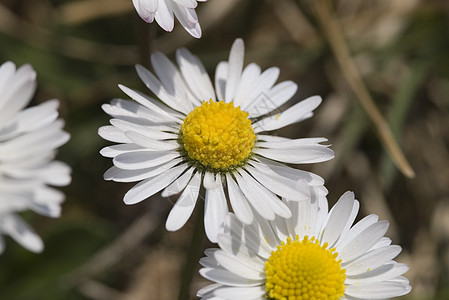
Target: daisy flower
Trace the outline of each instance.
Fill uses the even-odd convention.
[[[155,99],[119,84],[119,88],[135,101],[116,99],[109,104],[103,105],[103,110],[114,118],[110,120],[111,125],[99,128],[99,135],[105,139],[119,144],[103,148],[100,152],[103,156],[113,158],[114,166],[104,173],[104,179],[120,182],[130,182],[141,181],[127,192],[123,199],[126,204],[135,204],[163,190],[162,195],[166,197],[182,192],[166,220],[166,228],[171,231],[182,228],[192,213],[201,189],[205,189],[205,214],[204,219],[206,234],[211,241],[215,243],[217,234],[222,231],[225,216],[228,211],[227,197],[238,219],[247,224],[252,223],[255,213],[272,221],[276,215],[287,218],[291,216],[290,210],[278,197],[294,200],[309,199],[310,188],[319,190],[321,194],[327,194],[322,178],[314,174],[289,167],[281,163],[313,163],[333,159],[333,151],[320,143],[328,140],[321,138],[289,139],[268,134],[269,132],[311,117],[313,110],[321,103],[321,97],[315,96],[304,100],[282,112],[276,110],[296,93],[297,87],[295,83],[286,80],[275,85],[280,69],[273,67],[262,72],[259,66],[251,64],[243,69],[244,44],[240,38],[233,43],[228,62],[219,63],[215,76],[215,90],[200,60],[185,49],[178,49],[176,54],[179,70],[164,54],[156,53],[151,56],[152,65],[158,78],[141,66],[137,66],[137,72],[144,83],[160,100]]]
[[[141,18],[148,23],[152,23],[154,20],[166,31],[171,32],[174,27],[174,17],[175,15],[181,24],[189,34],[196,38],[200,38],[202,34],[201,29],[195,9],[197,6],[198,2],[204,2],[208,0],[133,0],[134,7]]]
[[[280,218],[270,221],[260,218],[251,225],[242,224],[233,214],[228,214],[225,224],[225,233],[219,235],[218,244],[220,248],[207,249],[204,256],[200,261],[204,268],[199,271],[201,275],[215,283],[200,290],[197,295],[204,299],[249,299],[318,299],[388,299],[409,293],[411,288],[407,279],[401,275],[407,271],[408,267],[393,260],[402,250],[399,246],[391,245],[391,239],[384,237],[389,224],[385,221],[378,221],[377,215],[369,215],[352,226],[358,212],[359,204],[352,192],[346,192],[329,212],[326,197],[313,196],[311,201],[284,201],[291,209],[293,216],[287,220]]]
[[[17,69],[13,62],[6,62],[0,66],[0,253],[4,248],[4,241],[2,235],[6,233],[27,249],[34,252],[42,252],[43,244],[39,237],[20,217],[17,213],[29,209],[40,214],[51,217],[59,217],[61,209],[60,205],[64,199],[64,194],[48,185],[64,186],[70,183],[70,168],[62,162],[53,161],[56,149],[68,141],[70,135],[62,130],[63,120],[58,120],[58,100],[51,100],[33,107],[25,108],[30,101],[36,89],[36,73],[30,65],[25,65]]]

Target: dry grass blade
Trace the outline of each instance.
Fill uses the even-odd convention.
[[[381,140],[390,156],[396,165],[403,174],[411,179],[416,175],[398,145],[387,123],[381,114],[370,95],[352,58],[350,54],[342,32],[340,24],[334,15],[327,0],[311,1],[312,8],[316,18],[327,39],[344,76],[363,107],[374,124],[377,130]]]
[[[398,89],[393,97],[393,103],[389,114],[388,119],[392,132],[397,139],[401,142],[401,136],[400,134],[404,129],[407,112],[409,111],[416,93],[421,86],[428,73],[429,66],[427,62],[420,62],[414,64],[400,84]],[[381,160],[381,169],[382,179],[386,186],[390,186],[392,185],[396,170],[390,159],[384,154]]]

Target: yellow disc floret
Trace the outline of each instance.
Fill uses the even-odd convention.
[[[202,105],[197,107],[187,115],[181,128],[181,137],[183,146],[188,156],[193,160],[200,162],[203,166],[221,170],[226,170],[234,166],[238,166],[248,158],[255,143],[256,137],[252,128],[251,122],[248,118],[248,113],[243,111],[238,107],[234,107],[233,103],[216,102],[211,99],[209,102],[203,101]]]
[[[327,243],[321,246],[315,238],[310,239],[306,236],[302,241],[298,241],[298,235],[295,240],[288,238],[286,243],[282,242],[282,244],[278,246],[276,251],[272,251],[270,258],[265,264],[266,284],[267,297],[270,299],[300,300],[313,300],[323,299],[336,300],[344,296],[345,287],[344,282],[346,278],[345,271],[341,266],[341,260],[337,260],[338,253],[335,252],[335,248],[327,249]]]

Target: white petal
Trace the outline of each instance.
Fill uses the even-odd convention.
[[[123,170],[114,166],[109,169],[105,172],[103,176],[105,180],[112,180],[116,182],[133,182],[138,181],[152,177],[156,176],[170,169],[179,163],[183,161],[180,157],[169,161],[166,163],[159,165],[153,167],[135,170]]]
[[[261,264],[256,261],[257,257],[254,257],[254,261],[249,257],[242,256],[238,256],[228,253],[224,251],[220,250],[215,253],[214,256],[221,266],[231,272],[239,276],[250,279],[255,280],[261,280],[265,277],[263,272],[264,264]]]
[[[61,213],[61,205],[65,198],[65,194],[60,191],[47,186],[43,186],[35,190],[35,198],[33,202],[29,208],[42,215],[54,218],[60,217]]]
[[[153,22],[155,13],[156,13],[158,6],[158,0],[149,0],[145,1],[141,0],[132,0],[135,8],[140,17],[146,22],[149,23]]]
[[[270,222],[272,226],[273,230],[278,238],[282,241],[286,241],[289,236],[290,236],[289,233],[288,227],[286,221],[291,218],[282,218],[276,215],[275,220],[274,220]],[[285,203],[285,199],[283,199],[283,203]]]
[[[339,257],[344,261],[349,261],[356,258],[361,255],[368,251],[386,232],[389,225],[387,221],[381,221],[372,225],[363,231],[344,247],[339,251]]]
[[[219,268],[219,264],[218,263],[214,257],[202,257],[199,261],[200,265],[206,268]],[[219,250],[218,248],[217,250]]]
[[[0,100],[0,125],[4,124],[14,116],[18,112],[26,106],[29,102],[36,89],[36,73],[30,65],[22,65],[17,71],[7,84],[9,86],[2,92],[2,96]]]
[[[217,65],[215,75],[215,88],[217,96],[217,100],[222,101],[220,100],[225,100],[225,96],[226,82],[228,71],[228,63],[226,62],[221,62]]]
[[[196,38],[200,38],[202,34],[201,28],[195,11],[193,8],[187,8],[183,6],[173,3],[172,8],[175,15],[178,19],[180,23],[189,34]]]
[[[219,284],[214,283],[216,284],[211,284],[198,290],[197,295],[198,297],[202,297],[211,292],[215,289],[222,286],[223,285]],[[206,299],[210,299],[212,298],[208,298]],[[218,300],[217,298],[216,300]]]
[[[356,297],[362,299],[384,299],[401,296],[406,294],[410,292],[412,288],[408,285],[405,285],[401,283],[393,282],[381,282],[377,283],[373,283],[353,285],[348,285],[345,290],[345,294],[352,297]]]
[[[131,144],[127,143],[125,144],[121,144],[104,147],[104,148],[99,151],[102,156],[112,158],[120,154],[124,153],[142,151],[146,150],[146,149],[142,147],[135,144]]]
[[[183,119],[185,114],[184,115],[174,111],[182,111],[184,104],[179,102],[179,99],[176,99],[175,95],[173,90],[169,93],[164,85],[149,71],[144,67],[140,65],[136,65],[136,70],[139,76],[146,86],[161,100],[167,105],[171,107],[171,108],[159,105],[161,109],[168,110],[172,114],[178,118]],[[164,55],[159,53],[155,57],[156,60],[161,58],[160,57]],[[156,101],[152,104],[158,104]],[[165,56],[164,60],[168,60]]]
[[[251,166],[247,166],[246,169],[258,182],[272,192],[282,197],[292,200],[296,199],[300,200],[306,198],[308,195],[302,192],[301,188],[296,189],[295,182],[287,178],[284,178],[278,175],[274,175],[270,176],[258,171],[257,169]]]
[[[47,153],[67,142],[71,136],[62,130],[63,124],[62,120],[58,120],[36,131],[30,132],[3,143],[0,146],[0,155],[4,161],[19,161],[32,155],[39,155],[42,153]]]
[[[231,206],[238,219],[242,222],[246,224],[251,224],[254,219],[253,213],[249,205],[248,201],[243,194],[238,186],[235,182],[231,175],[227,173],[226,176],[228,191]]]
[[[278,237],[273,230],[271,221],[268,221],[265,217],[264,219],[262,215],[256,214],[255,217],[255,222],[253,222],[250,226],[252,227],[259,232],[259,238],[263,239],[262,240],[261,243],[265,243],[274,250],[275,250],[277,246],[281,243],[281,241]]]
[[[230,213],[225,217],[225,234],[219,235],[218,243],[221,249],[237,255],[239,253],[246,253],[248,256],[257,255],[267,259],[271,253],[271,248],[265,241],[261,236],[254,226],[246,226],[236,218],[236,216]]]
[[[265,165],[272,170],[283,177],[290,178],[295,181],[302,181],[307,182],[308,185],[313,186],[323,186],[324,182],[324,179],[317,175],[313,173],[293,168],[269,159],[262,157],[258,156],[255,160],[260,162]],[[261,166],[261,164],[258,165]]]
[[[184,190],[171,210],[167,219],[165,227],[169,231],[175,231],[179,229],[184,226],[184,225],[190,217],[192,213],[196,203],[198,196],[200,188],[201,182],[201,174],[197,172],[192,178],[190,182]]]
[[[355,200],[353,192],[345,192],[340,198],[329,213],[329,218],[324,231],[321,241],[323,243],[327,242],[329,247],[331,248],[340,236],[348,221],[351,215],[354,205]]]
[[[198,100],[197,105],[201,105],[201,100],[207,100],[211,99],[214,101],[216,100],[215,93],[213,88],[212,83],[201,61],[197,57],[193,55],[185,48],[181,48],[176,51],[176,55],[177,61],[184,79],[187,83],[194,94]]]
[[[61,162],[56,161],[52,161],[45,164],[40,163],[40,164],[33,166],[25,166],[14,163],[10,163],[11,167],[5,167],[9,164],[2,164],[3,173],[17,179],[26,179],[30,178],[39,179],[48,184],[58,186],[64,186],[70,183],[70,168],[65,164]]]
[[[190,8],[196,8],[197,6],[197,1],[195,0],[172,0],[175,2],[185,7]]]
[[[323,142],[327,142],[327,138],[310,138],[290,139],[270,136],[268,135],[258,135],[258,139],[269,138],[275,139],[272,142],[260,141],[257,142],[257,146],[261,148],[282,149],[282,148],[293,149],[304,146],[314,146],[318,145]]]
[[[242,109],[251,113],[257,111],[257,109],[250,109],[247,105],[257,102],[261,103],[261,107],[263,102],[267,101],[267,93],[272,87],[276,81],[278,77],[280,72],[279,68],[275,67],[271,67],[263,72],[257,79],[254,86],[251,87],[251,90],[246,100],[242,105]]]
[[[234,287],[224,286],[216,288],[213,294],[224,299],[243,300],[263,299],[266,292],[264,286],[260,285],[261,286],[247,287]]]
[[[345,284],[360,284],[374,282],[388,281],[397,277],[407,272],[409,268],[407,265],[394,262],[387,263],[389,264],[382,265],[375,269],[369,271],[362,274],[358,274],[355,276],[347,276],[346,281],[345,279]]]
[[[312,96],[296,104],[285,111],[279,114],[268,117],[261,120],[257,122],[253,125],[254,131],[256,133],[264,131],[270,131],[281,128],[286,126],[303,120],[307,118],[312,116],[312,111],[320,105],[321,101],[321,97],[317,96]]]
[[[166,118],[164,116],[158,117],[160,116],[144,106],[133,100],[112,99],[110,104],[103,104],[101,107],[106,113],[113,117],[120,119],[126,119],[135,121],[144,122],[147,124],[151,124],[155,122],[166,122]]]
[[[20,193],[21,191],[26,192],[32,190],[41,185],[41,181],[34,179],[30,179],[16,180],[12,178],[4,177],[0,181],[0,189],[1,189],[6,192]]]
[[[342,248],[356,236],[361,232],[370,226],[378,221],[378,216],[376,215],[372,214],[365,217],[354,225],[343,238],[339,240],[336,245],[337,251],[337,252]]]
[[[173,30],[174,24],[174,18],[172,9],[169,1],[159,1],[159,5],[155,15],[156,22],[166,31],[170,32]]]
[[[167,171],[162,175],[147,179],[137,184],[133,187],[125,194],[124,199],[125,204],[134,204],[142,201],[158,192],[167,186],[175,180],[188,167],[184,164],[173,168]]]
[[[227,285],[244,287],[245,286],[253,286],[261,284],[263,282],[260,280],[253,280],[236,275],[224,269],[201,268],[199,272],[203,277],[211,281]]]
[[[154,14],[157,10],[158,8],[158,0],[139,0],[141,7],[150,13]]]
[[[136,122],[131,122],[120,119],[111,119],[110,122],[114,127],[116,127],[125,132],[128,131],[133,131],[153,139],[160,140],[173,139],[177,139],[178,135],[172,131],[176,131],[172,127],[166,126],[150,126],[139,124],[135,121]]]
[[[218,234],[222,233],[224,230],[224,219],[226,214],[228,210],[226,199],[222,185],[220,180],[218,180],[219,187],[208,189],[206,187],[206,195],[204,213],[204,221],[205,231],[208,238],[211,242],[216,243]]]
[[[257,98],[248,106],[246,110],[248,111],[251,118],[258,117],[263,115],[269,113],[278,108],[290,99],[296,92],[298,88],[294,82],[290,81],[285,81],[276,85],[267,92],[262,94]]]
[[[346,270],[347,276],[351,276],[366,272],[370,270],[374,269],[382,265],[386,262],[396,257],[401,251],[401,247],[396,245],[391,246],[387,246],[373,250],[367,253],[352,261],[348,264],[343,264]]]
[[[139,133],[132,131],[126,131],[125,134],[132,142],[142,147],[144,147],[150,150],[162,151],[173,150],[174,150],[180,147],[177,141],[173,140],[165,140],[161,141],[153,139]]]
[[[231,48],[228,63],[228,68],[226,84],[224,102],[231,102],[234,98],[240,79],[242,71],[243,66],[244,54],[244,44],[242,39],[236,39],[233,44]]]
[[[257,154],[273,160],[279,161],[287,163],[299,164],[304,163],[314,163],[326,161],[332,159],[334,156],[334,152],[326,146],[322,145],[307,145],[303,146],[300,146],[296,148],[267,149],[261,148],[254,148],[253,152]]]
[[[39,236],[18,216],[11,214],[2,217],[0,225],[1,230],[6,233],[10,235],[11,237],[25,248],[33,252],[40,253],[44,249],[43,243]]]
[[[321,236],[322,232],[322,228],[324,228],[324,224],[327,222],[328,214],[328,202],[326,197],[324,196],[319,195],[317,196],[316,196],[318,207],[318,212],[316,213],[315,230],[314,236]],[[314,192],[313,194],[315,195],[318,193]]]
[[[274,220],[276,212],[281,212],[284,205],[285,207],[285,215],[288,215],[289,211],[287,207],[283,204],[280,199],[266,189],[245,172],[243,171],[241,175],[236,173],[235,175],[238,184],[241,190],[248,200],[252,206],[260,215],[268,220]],[[277,204],[276,202],[280,202],[281,204]]]
[[[290,175],[285,176],[282,172],[276,172],[272,169],[271,169],[269,165],[260,163],[257,161],[260,157],[256,160],[252,160],[251,163],[258,171],[264,174],[269,177],[283,182],[283,185],[286,185],[295,190],[295,194],[288,200],[310,200],[310,187],[308,183],[304,179],[300,178],[296,178]],[[283,167],[286,169],[290,169],[295,171],[297,170],[286,166]]]
[[[345,226],[342,231],[340,237],[337,242],[337,243],[333,245],[333,247],[337,247],[338,246],[340,241],[345,239],[346,237],[346,235],[350,229],[350,228],[355,220],[359,210],[360,204],[358,200],[355,200],[353,204],[353,209],[352,207],[351,215],[349,216]]]
[[[57,119],[58,115],[57,109],[59,106],[58,100],[51,100],[43,103],[39,105],[27,108],[17,113],[15,117],[12,118],[7,127],[2,128],[0,123],[0,140],[5,140],[14,136],[16,136],[22,133],[30,132],[47,125],[53,122]]]
[[[218,174],[216,175],[211,172],[206,171],[204,175],[203,184],[206,189],[213,189],[221,187],[221,176]]]
[[[164,55],[162,53],[156,52],[151,55],[151,60],[154,70],[162,83],[162,84],[169,95],[172,96],[175,102],[171,103],[166,103],[173,108],[187,114],[192,110],[195,104],[189,101],[192,97],[183,79],[181,74],[174,64]]]
[[[208,257],[212,257],[213,258],[215,252],[221,250],[217,248],[208,248],[204,250],[204,254]]]
[[[0,93],[2,94],[4,93],[4,89],[8,87],[8,82],[14,75],[16,71],[16,67],[14,63],[10,61],[7,61],[0,66]],[[6,99],[1,99],[0,101],[6,101]]]
[[[390,238],[386,237],[382,237],[370,250],[372,250],[376,249],[390,245],[391,245],[392,242]]]
[[[132,141],[126,136],[124,132],[117,128],[113,126],[103,126],[98,129],[98,134],[104,139],[112,142],[119,143],[132,143]]]
[[[399,276],[397,277],[388,281],[392,282],[396,282],[404,284],[408,284],[410,283],[408,279],[403,276]]]
[[[130,89],[123,85],[119,85],[119,88],[130,97],[153,112],[153,114],[160,118],[164,119],[167,122],[177,122],[179,117],[183,116],[178,113],[173,112],[168,108],[162,108],[161,105],[157,105],[155,100],[141,93],[141,92]],[[171,106],[172,108],[182,112],[185,114],[189,112],[185,107],[178,104],[167,103],[168,96],[164,101],[166,104]]]
[[[221,249],[233,254],[248,257],[256,255],[266,259],[270,256],[271,252],[271,248],[267,246],[267,244],[260,241],[259,234],[247,226],[236,229],[233,228],[229,230],[233,230],[226,234],[220,234],[218,237],[218,243]],[[232,234],[236,231],[236,235]]]
[[[316,201],[304,200],[306,201],[286,201],[293,214],[292,218],[286,220],[287,225],[289,228],[290,233],[294,238],[297,233],[301,241],[306,235],[310,237],[313,236],[317,211],[318,209]]]
[[[252,63],[247,66],[243,70],[237,91],[233,101],[235,107],[240,106],[242,110],[246,111],[242,105],[247,102],[251,102],[252,99],[249,98],[253,87],[256,83],[261,71],[260,67],[256,63]]]
[[[148,151],[129,152],[118,155],[113,160],[114,165],[121,169],[130,170],[135,170],[147,168],[156,166],[167,162],[180,156],[179,152],[171,151],[150,151],[146,150]]]
[[[165,188],[161,194],[164,197],[169,197],[173,195],[177,194],[183,190],[187,185],[191,177],[193,172],[196,168],[192,167],[183,174],[172,183]]]
[[[257,182],[246,170],[242,170],[240,174],[247,184],[249,183],[254,189],[261,196],[260,200],[265,199],[275,214],[280,216],[284,218],[291,218],[291,213],[287,206],[277,197],[270,191],[262,185]]]

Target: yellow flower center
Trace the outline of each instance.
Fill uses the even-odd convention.
[[[204,166],[223,171],[241,164],[248,158],[255,143],[256,137],[252,128],[251,122],[248,118],[248,113],[243,111],[238,107],[234,107],[233,103],[216,102],[211,99],[209,102],[203,101],[202,105],[197,107],[192,111],[188,115],[184,120],[181,130],[183,146],[189,157],[194,160],[199,162]]]
[[[346,278],[345,271],[347,270],[341,268],[341,260],[336,260],[338,254],[334,248],[330,249],[326,249],[327,243],[320,247],[319,241],[313,237],[309,240],[307,236],[300,242],[297,235],[296,239],[292,241],[290,237],[285,242],[278,246],[276,251],[272,251],[270,258],[265,264],[266,284],[267,297],[270,299],[300,300],[324,299],[335,300],[344,296],[345,287],[344,282]]]

